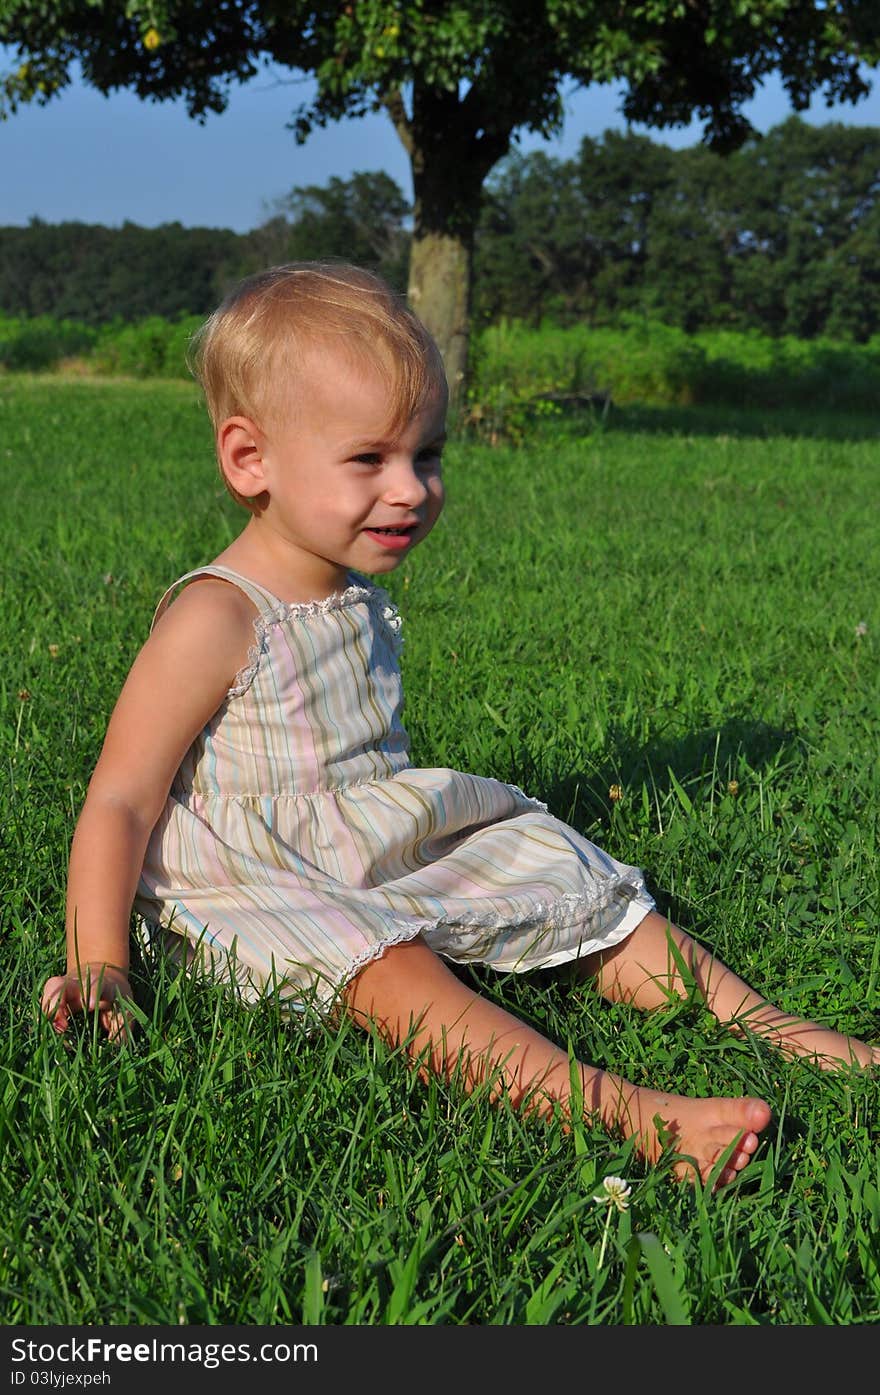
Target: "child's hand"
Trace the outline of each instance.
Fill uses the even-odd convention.
[[[69,1025],[72,1013],[86,1010],[97,1011],[100,1024],[110,1040],[122,1042],[130,1039],[133,1023],[133,1016],[125,1007],[125,1001],[134,998],[127,974],[120,968],[102,963],[80,964],[78,973],[54,976],[46,982],[41,995],[41,1008],[58,1033],[63,1033]]]

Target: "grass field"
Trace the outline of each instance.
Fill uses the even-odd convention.
[[[666,1163],[649,1170],[599,1128],[544,1125],[441,1084],[420,1085],[400,1056],[343,1027],[305,1039],[266,1007],[245,1012],[214,987],[170,979],[161,963],[137,963],[138,1042],[122,1053],[84,1025],[62,1041],[37,1016],[37,987],[63,963],[63,895],[68,842],[114,698],[166,583],[222,548],[244,521],[216,479],[207,425],[193,389],[179,383],[70,381],[0,378],[3,557],[2,651],[2,1110],[0,1116],[0,1311],[6,1324],[869,1324],[880,1320],[880,1082],[865,1076],[829,1076],[721,1032],[695,1000],[646,1016],[601,1003],[561,973],[473,980],[578,1054],[640,1082],[687,1093],[755,1093],[775,1112],[756,1159],[735,1184],[715,1194],[673,1183]],[[456,766],[516,782],[617,857],[643,866],[659,905],[784,1006],[876,1041],[880,1000],[878,852],[880,714],[877,418],[635,408],[548,423],[519,448],[453,442],[448,461],[449,505],[433,535],[387,583],[405,621],[406,718],[416,764]],[[631,1208],[609,1221],[592,1196],[609,1173],[631,1182]]]

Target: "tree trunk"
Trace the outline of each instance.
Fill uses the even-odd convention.
[[[388,94],[385,104],[410,158],[414,186],[413,233],[407,294],[412,307],[435,338],[445,363],[452,411],[462,406],[466,398],[474,237],[479,215],[482,187],[489,170],[509,150],[510,130],[491,127],[477,87],[472,87],[466,96],[414,83],[411,114],[406,111],[400,93]]]
[[[432,334],[443,357],[450,393],[450,404],[453,410],[462,404],[466,394],[469,341],[472,274],[472,239],[465,241],[456,235],[424,230],[414,234],[410,257],[408,299],[413,309]]]

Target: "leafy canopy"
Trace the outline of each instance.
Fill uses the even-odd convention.
[[[623,116],[657,127],[688,123],[695,114],[703,121],[706,140],[718,149],[736,148],[751,131],[740,110],[769,72],[779,72],[794,110],[803,109],[819,90],[830,101],[856,101],[870,90],[864,70],[880,61],[880,6],[871,0],[657,0],[549,0],[537,6],[533,0],[351,0],[348,4],[262,0],[5,0],[0,17],[0,43],[16,47],[19,63],[1,80],[0,102],[7,113],[26,101],[46,102],[69,83],[77,62],[87,83],[104,93],[128,87],[147,100],[184,97],[190,114],[200,120],[225,108],[231,87],[266,69],[313,75],[315,94],[295,107],[290,124],[300,141],[316,126],[397,104],[417,89],[456,95],[474,139],[493,138],[521,127],[547,135],[558,129],[563,115],[562,84],[626,81]]]

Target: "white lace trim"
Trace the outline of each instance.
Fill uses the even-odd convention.
[[[641,900],[653,906],[653,898],[646,892],[643,878],[636,868],[630,872],[609,877],[599,892],[565,893],[551,902],[536,902],[518,916],[512,917],[496,911],[476,912],[451,919],[440,917],[422,920],[388,936],[378,943],[369,947],[347,963],[339,984],[343,987],[368,963],[391,946],[433,931],[441,931],[453,938],[469,938],[476,929],[496,932],[500,929],[518,931],[539,927],[549,934],[569,928],[580,920],[589,924],[615,900],[621,900],[628,903]]]
[[[546,813],[550,812],[547,804],[535,797],[529,795],[518,786],[507,782],[507,786],[521,796],[530,805],[537,808]]]
[[[368,948],[347,963],[341,976],[321,999],[326,1002],[341,994],[350,981],[369,963],[383,954],[388,948],[433,931],[442,931],[453,939],[471,938],[475,929],[496,932],[500,929],[518,931],[541,928],[548,936],[559,930],[569,929],[580,920],[591,927],[597,915],[606,910],[616,898],[628,903],[642,901],[648,910],[656,904],[645,888],[644,880],[638,869],[609,878],[599,893],[566,893],[549,903],[535,903],[518,917],[508,917],[497,912],[477,913],[452,920],[441,917],[409,925]],[[476,962],[492,963],[491,954],[481,954],[478,947],[473,957]],[[524,947],[523,954],[534,952],[535,943]],[[523,968],[541,967],[523,962]],[[573,950],[571,957],[576,957],[579,951]]]
[[[242,696],[253,683],[262,657],[266,650],[269,630],[294,618],[309,620],[363,601],[376,604],[389,633],[394,653],[399,654],[402,644],[402,619],[397,608],[383,588],[355,583],[321,600],[303,602],[283,603],[258,613],[254,618],[254,641],[249,647],[246,663],[236,675],[227,693],[227,699]]]
[[[441,930],[452,937],[469,935],[474,930],[519,930],[542,927],[550,933],[568,928],[579,920],[590,922],[616,899],[622,899],[628,902],[646,896],[644,880],[637,868],[608,877],[599,889],[580,893],[567,892],[548,902],[534,902],[518,916],[503,915],[496,911],[475,912],[450,919],[441,917],[426,924],[422,929]]]

